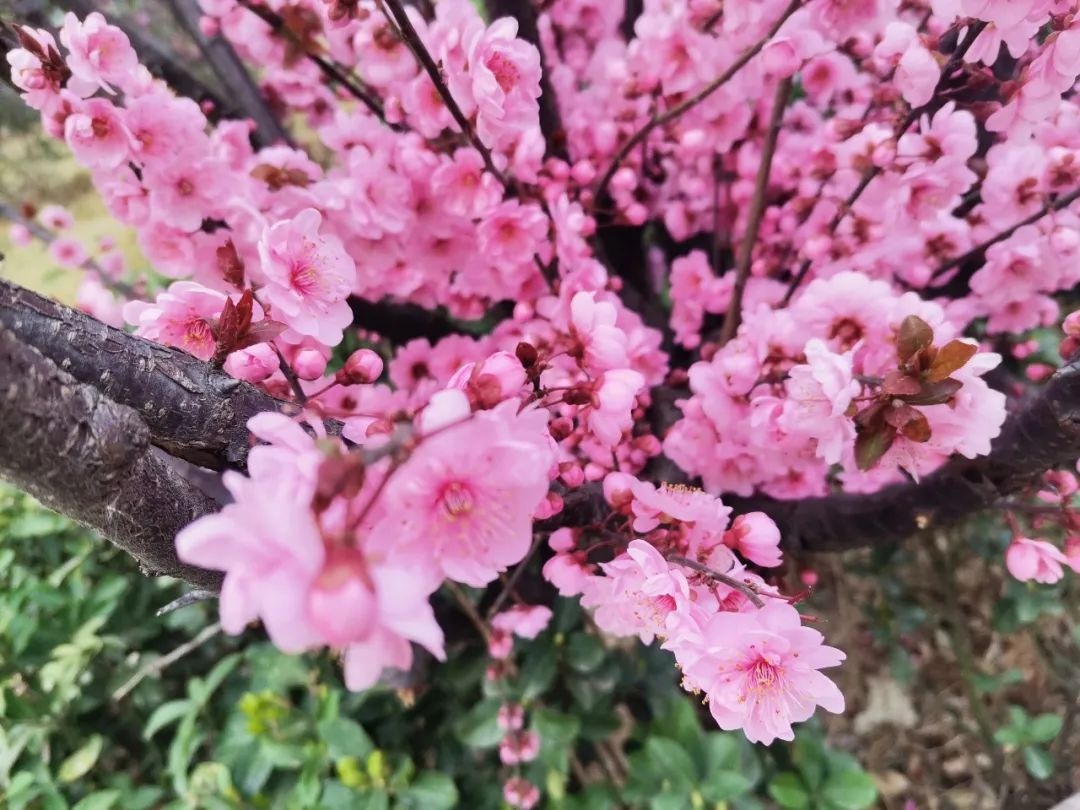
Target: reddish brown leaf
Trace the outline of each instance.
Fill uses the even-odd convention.
[[[885,412],[884,417],[885,422],[898,430],[903,430],[906,426],[912,422],[923,418],[921,413],[917,410],[909,405],[901,403],[897,405],[890,406]]]
[[[288,328],[285,324],[268,319],[264,319],[251,325],[247,331],[239,338],[234,346],[233,350],[243,349],[259,343],[271,342]]]
[[[244,264],[238,253],[232,240],[228,239],[224,245],[217,247],[216,254],[219,271],[227,282],[236,287],[243,287],[245,272]]]
[[[897,352],[898,358],[902,364],[908,363],[919,352],[930,347],[933,341],[933,331],[929,324],[917,316],[909,314],[902,323],[897,338]]]
[[[908,396],[917,394],[922,390],[922,385],[921,381],[914,377],[898,370],[891,370],[885,375],[882,388],[885,393],[891,396]]]
[[[927,375],[929,381],[935,383],[943,381],[965,365],[978,351],[978,346],[958,340],[953,340],[940,348]]]
[[[856,438],[855,445],[855,456],[859,469],[865,471],[872,469],[889,449],[896,438],[896,430],[887,424],[878,429],[860,432]]]
[[[241,337],[249,330],[252,321],[253,299],[253,292],[249,289],[245,289],[236,307],[238,319],[237,338]]]
[[[926,417],[921,413],[915,410],[916,418],[909,420],[900,431],[905,438],[918,443],[923,443],[929,440],[931,436],[931,430],[930,425]]]
[[[924,382],[921,392],[916,395],[902,397],[907,404],[924,406],[943,404],[948,402],[962,386],[961,382],[952,378],[950,378],[937,382]]]

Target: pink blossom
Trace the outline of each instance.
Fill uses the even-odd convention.
[[[70,212],[61,206],[57,205],[45,205],[38,213],[37,217],[38,221],[46,227],[56,231],[61,231],[69,228],[74,224],[74,220]]]
[[[265,302],[272,307],[274,316],[302,335],[309,335],[332,347],[341,341],[344,328],[352,321],[352,314],[346,299],[355,280],[355,266],[338,238],[328,233],[319,232],[322,218],[318,211],[309,208],[300,212],[293,218],[275,223],[264,232],[258,244],[263,272],[266,276]]]
[[[157,164],[153,170],[147,170],[144,176],[144,182],[148,190],[152,216],[180,230],[191,232],[199,229],[204,219],[212,218],[222,205],[225,188],[220,184],[223,174],[220,165],[212,161],[201,160],[182,152],[167,162]]]
[[[499,749],[500,759],[504,765],[514,765],[530,762],[535,759],[539,752],[540,744],[539,735],[534,731],[521,730],[508,733],[500,743]]]
[[[115,92],[109,84],[116,84],[122,89],[129,84],[138,67],[138,58],[127,37],[120,29],[108,24],[102,14],[92,11],[81,23],[74,14],[69,12],[65,17],[60,33],[60,40],[69,51],[67,62],[75,77],[92,86],[99,86],[107,92]]]
[[[548,491],[548,470],[552,462],[544,412],[533,409],[517,415],[518,403],[507,402],[490,411],[481,411],[466,420],[430,434],[387,486],[385,496],[387,516],[374,531],[395,539],[395,545],[407,549],[424,549],[424,553],[433,555],[447,577],[469,585],[482,586],[525,556],[532,539],[531,516]]]
[[[129,153],[128,135],[118,111],[110,101],[103,99],[90,99],[81,103],[73,113],[66,118],[64,125],[64,136],[75,157],[87,167],[95,169],[110,169],[116,167],[126,159]]]
[[[491,626],[495,629],[529,639],[535,638],[546,628],[552,617],[552,611],[544,605],[518,605],[501,612],[492,619]]]
[[[588,426],[595,436],[606,445],[613,446],[620,442],[624,433],[632,427],[633,422],[631,412],[634,406],[637,394],[644,385],[644,378],[639,372],[629,369],[616,369],[602,374],[593,395],[594,403],[588,414]]]
[[[1070,564],[1069,559],[1056,547],[1050,543],[1022,536],[1014,538],[1006,552],[1005,561],[1010,574],[1020,581],[1034,581],[1044,584],[1052,584],[1060,580],[1063,575],[1062,564]]]
[[[638,635],[644,643],[651,643],[654,637],[666,635],[670,617],[690,601],[690,589],[685,576],[680,569],[674,567],[650,544],[642,540],[632,540],[625,553],[602,565],[604,575],[591,578],[582,597],[582,606],[593,609],[595,622],[603,631],[617,635]]]
[[[815,440],[817,455],[829,464],[838,463],[855,438],[855,427],[847,412],[853,398],[859,391],[859,385],[853,378],[853,350],[840,354],[832,353],[821,340],[813,339],[807,343],[805,350],[807,364],[795,366],[790,370],[786,388],[788,397],[777,423],[789,434]]]
[[[182,281],[171,284],[167,291],[159,294],[154,304],[137,301],[132,301],[125,305],[123,312],[126,320],[137,327],[137,334],[162,344],[180,348],[203,360],[209,360],[217,350],[214,332],[216,321],[221,313],[227,298],[224,294],[190,281]]]
[[[25,247],[31,244],[33,240],[33,236],[29,228],[21,223],[17,222],[11,224],[8,229],[8,237],[13,245],[17,247]]]
[[[520,704],[512,703],[505,703],[499,707],[497,715],[497,721],[499,728],[503,731],[517,731],[522,729],[524,725],[524,709]]]
[[[481,249],[488,258],[498,266],[504,263],[513,266],[518,266],[531,261],[534,254],[538,251],[540,242],[547,235],[548,223],[541,210],[533,204],[522,204],[514,199],[500,204],[481,220],[478,230]]]
[[[452,212],[467,217],[482,217],[497,205],[502,196],[496,179],[485,171],[482,156],[473,148],[459,148],[454,153],[451,160],[439,167],[432,176],[432,189]]]
[[[84,245],[79,239],[72,237],[58,237],[50,243],[48,250],[50,257],[60,266],[72,268],[78,267],[88,260],[89,256]]]
[[[781,565],[782,557],[780,549],[780,532],[773,520],[762,512],[752,512],[736,517],[729,532],[725,535],[725,542],[749,561],[764,567],[775,567]]]
[[[582,348],[586,368],[595,373],[627,366],[626,334],[616,326],[617,310],[611,302],[597,301],[595,293],[582,291],[575,294],[570,303],[570,323],[572,331]]]
[[[530,810],[537,805],[540,799],[540,791],[537,786],[520,777],[512,777],[503,784],[503,797],[507,804],[515,810]]]
[[[820,632],[802,626],[797,609],[782,601],[768,600],[763,608],[752,612],[724,612],[713,614],[701,628],[699,639],[685,642],[688,658],[694,658],[685,669],[688,682],[706,693],[710,711],[721,728],[727,730],[742,729],[750,741],[770,744],[776,739],[793,740],[791,724],[809,719],[818,705],[833,713],[844,711],[844,699],[833,682],[820,673],[819,669],[838,665],[846,657],[838,649],[823,645]]]
[[[504,17],[493,22],[489,27],[476,29],[464,46],[468,57],[468,94],[477,108],[477,133],[487,147],[500,147],[522,130],[538,127],[541,66],[539,53],[533,45],[517,37],[517,20]]]

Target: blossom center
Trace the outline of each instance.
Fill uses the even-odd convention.
[[[290,274],[290,283],[293,289],[303,295],[308,296],[317,293],[320,289],[320,279],[317,269],[311,264],[303,263],[293,267]]]
[[[518,69],[507,57],[500,53],[494,53],[486,61],[486,65],[493,74],[501,89],[505,92],[510,92],[517,84],[519,77]]]
[[[441,493],[441,504],[446,517],[451,520],[455,520],[470,513],[474,505],[474,499],[470,490],[460,482],[455,481],[448,484]]]

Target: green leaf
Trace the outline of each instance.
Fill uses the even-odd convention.
[[[1053,774],[1054,766],[1053,760],[1049,753],[1044,749],[1038,746],[1032,746],[1023,749],[1023,758],[1025,766],[1030,775],[1038,780],[1045,780]]]
[[[684,748],[675,741],[661,737],[652,736],[646,741],[645,748],[646,754],[659,773],[676,785],[686,788],[692,788],[697,781],[697,776],[693,761]]]
[[[366,758],[374,748],[372,740],[361,725],[350,719],[341,717],[337,717],[318,723],[318,732],[321,739],[326,743],[329,757],[334,760],[349,756],[361,759]]]
[[[1048,743],[1060,733],[1063,722],[1061,716],[1047,713],[1036,716],[1028,725],[1027,732],[1029,740],[1035,743]]]
[[[785,810],[801,810],[810,806],[810,798],[805,789],[801,780],[795,773],[785,772],[777,775],[769,783],[767,789],[770,796]]]
[[[860,470],[867,471],[874,467],[892,445],[896,436],[896,430],[886,425],[881,425],[858,433],[855,444],[855,457]]]
[[[745,795],[753,786],[753,782],[740,771],[724,771],[711,772],[699,786],[702,795],[711,802],[727,802]]]
[[[95,792],[86,796],[73,806],[72,810],[109,810],[116,806],[122,795],[120,790],[104,790]]]
[[[195,708],[190,701],[185,699],[179,699],[162,704],[155,709],[148,720],[143,733],[143,739],[148,741],[162,728],[175,722]]]
[[[825,758],[821,743],[816,735],[806,734],[798,735],[793,745],[792,758],[794,763],[805,784],[812,791],[816,791],[824,780],[826,765]]]
[[[835,805],[844,810],[861,810],[872,805],[877,800],[877,789],[874,781],[870,775],[860,770],[847,770],[831,775],[827,780],[823,789],[823,796]]]
[[[100,754],[103,744],[103,738],[99,735],[93,735],[84,743],[82,747],[68,757],[61,765],[58,772],[58,779],[64,783],[70,783],[82,777],[92,769]]]
[[[445,774],[428,771],[423,773],[401,794],[401,798],[406,805],[417,810],[449,810],[457,805],[458,799],[458,791],[452,779]]]
[[[461,742],[470,747],[477,748],[485,748],[495,746],[501,741],[503,734],[497,723],[497,714],[500,703],[498,699],[489,699],[479,703],[459,718],[455,724],[456,735]]]
[[[567,665],[580,672],[592,672],[603,662],[605,651],[600,641],[594,636],[584,633],[576,633],[570,637],[565,652]]]

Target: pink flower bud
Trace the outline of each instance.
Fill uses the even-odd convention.
[[[317,349],[306,348],[297,352],[292,364],[294,370],[300,379],[308,381],[319,379],[326,370],[327,360]]]
[[[384,367],[382,357],[377,353],[367,348],[357,350],[350,355],[342,368],[336,374],[337,381],[342,384],[349,385],[374,383],[381,375]]]

